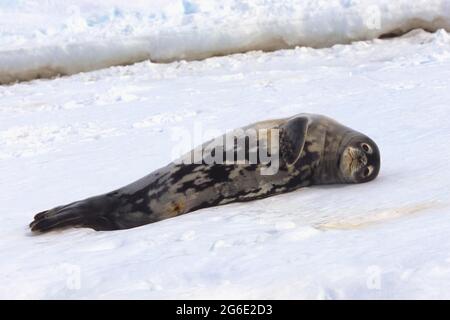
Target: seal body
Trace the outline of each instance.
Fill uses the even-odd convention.
[[[202,162],[193,162],[196,150],[192,151],[183,157],[122,188],[108,193],[54,208],[37,214],[30,226],[33,231],[42,232],[65,227],[88,227],[98,230],[126,229],[170,218],[200,209],[229,203],[254,200],[295,190],[310,185],[341,183],[356,183],[370,181],[377,176],[380,166],[380,159],[378,147],[370,138],[325,116],[309,114],[300,114],[289,118],[264,121],[241,128],[243,132],[251,132],[257,136],[257,144],[225,144],[224,149],[216,148],[228,138],[224,136],[206,143],[197,149],[202,155]],[[223,162],[211,161],[219,155],[229,155],[231,150],[233,160]],[[270,161],[263,162],[261,149],[265,149],[270,157]],[[238,159],[237,154],[243,155],[243,159]],[[268,170],[274,166],[276,170]]]

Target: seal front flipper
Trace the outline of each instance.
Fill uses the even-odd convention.
[[[289,120],[284,124],[280,126],[280,152],[282,157],[288,166],[294,165],[296,161],[300,158],[306,139],[307,131],[308,130],[309,118],[306,116],[299,116]]]
[[[49,210],[36,214],[34,220],[29,226],[33,232],[44,232],[67,227],[89,227],[98,230],[113,230],[118,228],[115,222],[114,215],[120,207],[120,199],[113,196],[113,194],[106,194],[79,201],[63,206],[59,206]]]

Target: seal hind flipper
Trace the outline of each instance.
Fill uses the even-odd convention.
[[[113,230],[118,228],[113,222],[109,214],[114,211],[109,209],[117,203],[113,198],[106,196],[101,197],[95,197],[80,201],[77,201],[64,206],[59,206],[49,210],[41,212],[35,215],[34,219],[29,226],[33,232],[44,232],[67,227],[89,227],[98,230]]]
[[[62,228],[67,227],[71,227],[82,226],[81,221],[82,223],[82,216],[73,214],[72,215],[60,214],[62,215],[57,215],[53,217],[43,218],[42,219],[33,221],[30,225],[32,232],[44,232]]]

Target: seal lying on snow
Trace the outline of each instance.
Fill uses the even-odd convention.
[[[33,231],[42,232],[64,227],[88,227],[98,230],[111,230],[131,228],[173,217],[203,208],[236,202],[253,200],[292,191],[301,187],[312,185],[344,183],[360,183],[372,180],[377,176],[380,168],[380,156],[378,147],[370,138],[322,115],[300,114],[290,118],[265,121],[256,123],[210,141],[193,150],[183,157],[131,184],[119,189],[108,193],[54,208],[37,214],[30,226]]]

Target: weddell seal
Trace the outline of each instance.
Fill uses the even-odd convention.
[[[378,175],[380,167],[380,152],[375,142],[363,134],[344,126],[325,116],[310,114],[300,114],[289,118],[258,122],[209,141],[196,148],[177,160],[124,187],[108,193],[54,208],[37,214],[30,226],[33,232],[44,232],[65,227],[88,227],[98,230],[111,230],[131,228],[177,216],[200,209],[235,202],[249,201],[292,191],[309,185],[360,183],[372,180]]]

